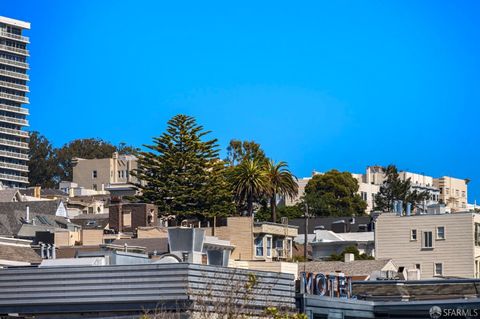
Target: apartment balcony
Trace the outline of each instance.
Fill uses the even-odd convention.
[[[14,83],[9,82],[5,81],[0,81],[0,87],[8,88],[16,90],[25,92],[29,92],[29,90],[28,86]]]
[[[23,149],[28,149],[28,143],[16,141],[8,140],[9,139],[0,138],[0,145],[11,146],[11,147],[15,147]]]
[[[28,121],[24,119],[20,119],[6,116],[1,116],[0,114],[0,122],[5,122],[18,125],[25,126],[29,126],[29,125]]]
[[[3,58],[0,57],[0,64],[4,64],[7,65],[21,68],[25,69],[29,69],[29,64],[25,62],[22,62],[9,59]]]
[[[0,173],[0,180],[6,180],[13,181],[17,182],[24,183],[28,184],[28,178],[23,176],[19,176],[15,175],[7,174]]]
[[[0,45],[0,50],[8,52],[25,56],[29,56],[29,52],[28,50],[14,47],[5,45],[1,44],[3,45]]]
[[[10,135],[27,138],[29,137],[29,133],[26,131],[18,130],[9,128],[1,127],[0,128],[0,133]]]
[[[30,37],[23,36],[8,32],[6,30],[2,29],[0,29],[0,37],[1,37],[14,40],[21,42],[28,43],[30,43],[29,38]]]
[[[20,153],[16,152],[12,152],[3,150],[0,150],[0,156],[3,157],[18,159],[23,160],[29,160],[29,158],[28,154]]]
[[[15,95],[2,92],[0,92],[0,98],[6,99],[20,103],[30,104],[29,103],[29,98],[24,96]]]
[[[18,113],[26,115],[29,115],[29,110],[26,108],[19,107],[7,105],[5,104],[0,104],[0,110],[11,112]]]
[[[0,75],[17,79],[25,80],[27,81],[29,80],[29,76],[26,74],[15,72],[4,70],[0,69]]]
[[[28,172],[28,166],[26,165],[14,164],[0,161],[0,168],[7,169],[15,170],[24,172]]]

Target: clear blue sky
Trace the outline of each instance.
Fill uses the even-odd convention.
[[[0,15],[31,21],[31,129],[42,132],[57,146],[75,138],[98,137],[117,143],[121,141],[138,146],[163,132],[166,120],[178,113],[193,115],[220,140],[223,150],[231,138],[254,140],[260,143],[273,159],[287,161],[297,176],[308,176],[313,169],[323,171],[333,168],[362,173],[367,165],[393,163],[403,169],[435,176],[447,175],[471,179],[469,201],[480,200],[479,140],[480,108],[480,1],[314,1],[310,2],[210,1],[174,2],[167,4],[163,1],[44,1],[0,0]]]

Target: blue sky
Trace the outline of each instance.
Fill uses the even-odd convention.
[[[192,115],[218,138],[223,150],[232,138],[258,141],[273,160],[287,160],[296,176],[308,176],[313,169],[323,171],[333,168],[361,173],[367,165],[394,163],[401,169],[437,176],[447,175],[470,179],[469,201],[480,200],[479,141],[480,89],[480,1],[372,1],[252,2],[200,1],[167,3],[159,1],[44,1],[0,0],[0,15],[31,21],[31,104],[30,129],[40,131],[57,146],[76,138],[97,137],[116,143],[122,141],[134,145],[149,144],[152,137],[162,133],[169,118],[179,113]]]

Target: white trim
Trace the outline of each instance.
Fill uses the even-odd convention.
[[[0,23],[4,23],[8,25],[19,27],[25,29],[30,29],[31,25],[29,22],[27,22],[10,18],[2,16],[0,16]]]

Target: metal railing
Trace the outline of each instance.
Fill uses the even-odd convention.
[[[0,133],[12,135],[23,137],[29,138],[29,133],[26,131],[19,130],[2,127],[0,127]]]
[[[0,150],[0,156],[25,160],[28,160],[29,158],[28,154],[13,152],[2,150]]]
[[[0,173],[0,179],[3,179],[15,181],[26,183],[28,183],[28,178],[23,176],[19,176],[15,175],[7,174]]]
[[[16,90],[27,92],[29,92],[29,90],[28,86],[14,83],[9,82],[5,81],[0,81],[0,86],[10,88]]]
[[[29,56],[29,51],[25,49],[22,49],[10,46],[4,45],[0,45],[0,50],[2,50],[14,53],[19,54],[26,56]]]
[[[11,39],[24,42],[29,43],[29,37],[23,36],[8,32],[6,30],[2,29],[0,29],[0,36]]]
[[[0,92],[0,98],[1,98],[12,100],[21,103],[29,103],[29,99],[28,97],[15,95],[2,92]]]
[[[29,80],[29,76],[26,74],[15,72],[5,70],[1,69],[0,70],[0,75],[1,75],[14,78],[20,79],[28,81]]]
[[[19,119],[11,117],[5,116],[0,116],[0,121],[2,121],[11,123],[20,125],[27,126],[29,125],[28,121],[24,119]]]
[[[0,138],[0,144],[10,146],[17,147],[25,149],[28,149],[28,143],[15,141],[10,140],[6,139]]]
[[[4,104],[0,104],[0,110],[8,111],[13,112],[19,113],[27,115],[29,114],[29,110],[26,108],[18,107]]]
[[[14,164],[0,161],[0,168],[3,168],[17,170],[21,171],[28,172],[28,166],[26,165]]]
[[[25,62],[22,62],[9,59],[3,58],[0,57],[0,63],[6,64],[12,66],[23,68],[25,69],[29,69],[29,64]]]

